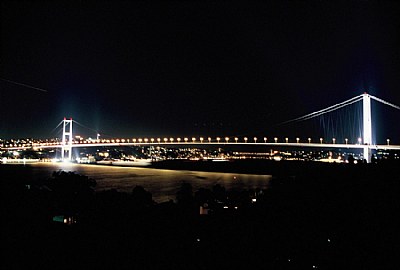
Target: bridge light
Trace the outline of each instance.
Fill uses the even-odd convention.
[[[299,143],[300,138],[298,136],[296,139],[297,144],[298,143]]]
[[[140,138],[138,140],[140,144],[142,142],[142,138]]]
[[[274,137],[275,144],[276,143],[278,142],[278,138],[276,137]]]
[[[174,138],[171,137],[170,140],[171,144],[174,140]]]
[[[185,143],[189,142],[188,141],[188,138],[186,136],[184,139]]]
[[[323,138],[320,138],[320,142],[322,145],[323,141]]]
[[[125,139],[122,139],[121,142],[124,143],[125,141]]]
[[[212,139],[211,137],[208,137],[208,142],[211,143]]]
[[[246,137],[244,137],[245,144],[246,143],[247,143],[248,138]]]
[[[358,143],[361,144],[362,140],[361,138],[358,138]]]
[[[157,138],[157,142],[160,143],[161,142],[161,138]]]
[[[151,143],[154,143],[154,138],[149,139],[151,140]]]
[[[203,143],[204,138],[202,137],[200,137],[200,142]]]
[[[148,138],[145,138],[144,141],[146,144],[148,142]]]
[[[387,145],[390,145],[390,139],[388,137],[387,141]]]
[[[331,139],[333,140],[333,144],[337,143],[336,142],[336,139],[335,138]]]
[[[347,146],[348,142],[348,138],[345,138],[345,143]]]
[[[267,137],[264,137],[264,141],[266,144],[267,140]]]
[[[164,138],[164,142],[167,143],[168,142],[168,138]]]
[[[220,137],[217,137],[216,139],[219,144],[220,141]]]
[[[285,140],[287,144],[288,142],[288,138],[286,136]]]
[[[252,138],[254,139],[254,143],[258,142],[257,141],[257,137]]]
[[[235,137],[234,139],[237,144],[238,141],[238,137]]]
[[[227,143],[229,142],[229,137],[225,137],[226,144]]]
[[[134,138],[132,140],[135,144],[137,140],[138,139]]]
[[[181,138],[178,137],[177,139],[178,143],[181,141]]]
[[[196,139],[195,137],[192,137],[192,142],[195,143]]]

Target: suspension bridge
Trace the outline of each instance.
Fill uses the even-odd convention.
[[[373,126],[371,114],[371,99],[400,111],[400,106],[396,105],[374,96],[364,93],[321,110],[313,112],[297,118],[281,123],[282,125],[309,120],[340,109],[347,106],[361,101],[363,109],[362,116],[362,125],[363,127],[362,136],[357,139],[355,143],[350,143],[347,138],[342,142],[337,141],[334,137],[330,142],[321,138],[316,142],[312,142],[310,137],[303,141],[298,137],[293,141],[289,141],[287,136],[283,141],[276,137],[272,138],[262,137],[241,137],[243,138],[229,136],[225,137],[178,137],[174,138],[170,137],[117,139],[101,139],[75,140],[73,132],[73,123],[78,123],[71,118],[61,121],[63,128],[61,141],[55,142],[49,142],[33,143],[22,145],[10,144],[2,146],[2,150],[46,149],[47,148],[61,148],[61,160],[72,160],[72,149],[76,147],[136,146],[167,145],[213,145],[247,145],[249,144],[254,145],[267,146],[317,148],[338,148],[359,149],[363,149],[363,157],[367,162],[371,162],[372,151],[381,149],[388,150],[400,150],[400,145],[394,145],[390,144],[388,139],[386,144],[373,144],[372,135]]]

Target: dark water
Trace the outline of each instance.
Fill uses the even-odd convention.
[[[147,190],[152,193],[153,199],[157,202],[162,202],[175,199],[176,193],[182,182],[191,183],[194,192],[200,188],[210,188],[216,184],[220,184],[227,189],[234,188],[267,188],[271,175],[263,175],[224,173],[208,172],[177,170],[169,170],[134,167],[123,167],[96,165],[73,164],[55,163],[38,163],[24,165],[30,167],[32,175],[34,179],[51,177],[52,172],[60,170],[71,171],[87,176],[97,181],[96,191],[115,189],[122,192],[131,192],[136,185],[142,186]],[[16,164],[11,166],[25,166]]]

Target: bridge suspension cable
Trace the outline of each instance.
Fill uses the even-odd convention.
[[[362,100],[362,94],[337,104],[333,105],[321,110],[307,114],[303,116],[293,119],[283,122],[279,125],[287,124],[292,122],[296,122],[308,120],[336,110],[344,107],[359,101]]]
[[[59,123],[50,133],[53,133],[63,122],[63,121],[62,119]],[[58,133],[59,133],[59,132],[58,131]]]
[[[386,105],[390,106],[396,109],[400,110],[400,106],[398,106],[394,104],[388,102],[377,97],[370,95],[371,98]]]
[[[80,123],[75,120],[73,120],[73,122],[84,128],[88,129],[95,132],[97,133],[95,134],[99,134],[100,133],[99,130],[96,130],[84,125]],[[104,136],[112,138],[112,137],[116,137],[113,135],[101,133],[102,136],[104,137]]]

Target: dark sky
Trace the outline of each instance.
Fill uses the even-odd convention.
[[[13,2],[3,1],[1,5],[1,78],[48,90],[45,92],[0,80],[0,138],[31,137],[41,138],[54,137],[57,133],[52,131],[65,115],[94,130],[77,127],[76,131],[88,136],[95,136],[95,129],[105,136],[216,136],[254,135],[261,136],[320,136],[306,126],[286,127],[285,132],[276,124],[343,101],[366,91],[400,106],[400,4],[393,2],[382,3],[370,1],[348,2],[274,2],[265,4],[258,2],[191,2],[187,1],[160,3],[108,1],[79,1]],[[384,108],[377,112],[375,118],[383,118],[386,122],[379,121],[379,137],[389,136],[400,142],[399,111]]]

